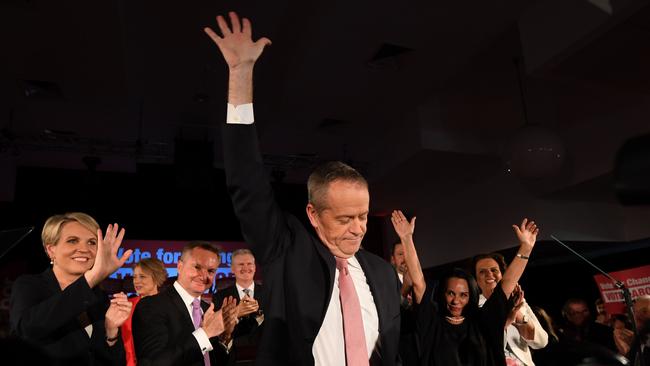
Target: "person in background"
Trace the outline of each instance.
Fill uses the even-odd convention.
[[[124,293],[115,294],[111,300],[99,289],[99,283],[124,264],[133,251],[128,250],[120,257],[116,257],[125,232],[116,224],[109,225],[103,235],[96,221],[85,213],[73,212],[49,217],[44,225],[41,236],[43,245],[52,266],[40,274],[20,276],[12,288],[10,319],[12,332],[25,341],[44,350],[53,365],[122,365],[126,362],[123,345],[119,340],[119,328],[129,316],[132,306]]]
[[[595,305],[596,313],[595,322],[604,325],[608,326],[612,326],[611,322],[612,320],[610,316],[605,309],[604,304],[602,298],[599,298],[595,300]]]
[[[133,268],[133,286],[138,296],[136,296],[128,299],[133,304],[131,313],[129,317],[121,327],[121,332],[126,354],[127,366],[133,366],[137,364],[133,341],[132,326],[132,317],[136,306],[140,300],[145,297],[157,294],[167,278],[167,271],[163,263],[159,260],[155,258],[145,258],[136,263]]]
[[[516,284],[524,270],[535,243],[539,230],[534,222],[524,219],[519,226],[512,225],[520,244],[517,255],[483,306],[479,308],[479,289],[473,277],[463,270],[455,269],[443,276],[437,290],[425,282],[413,240],[415,225],[415,216],[409,222],[401,211],[394,211],[391,218],[394,228],[405,247],[406,261],[409,275],[413,281],[414,299],[417,309],[417,329],[420,347],[420,366],[495,365],[506,366],[504,352],[504,326],[513,304],[518,305],[523,299],[523,295]],[[507,300],[513,295],[512,301]]]
[[[543,329],[548,333],[548,342],[546,347],[539,349],[533,349],[532,352],[534,362],[536,366],[558,366],[557,362],[558,352],[559,337],[556,331],[556,327],[554,322],[550,315],[542,308],[537,306],[530,306]]]
[[[587,303],[584,299],[571,298],[566,301],[562,309],[562,314],[565,320],[564,324],[560,329],[560,342],[569,346],[572,346],[587,342],[587,343],[596,344],[609,349],[614,352],[618,351],[614,341],[612,329],[608,326],[597,323],[591,318],[591,313]]]
[[[413,310],[413,306],[412,282],[409,277],[405,260],[404,245],[398,241],[393,245],[390,262],[395,269],[401,284],[401,306],[400,313],[401,319],[399,352],[403,366],[417,365],[418,361],[417,356],[417,349],[415,315]]]
[[[174,284],[156,295],[144,297],[139,303],[133,315],[133,336],[138,364],[144,365],[196,366],[223,365],[227,362],[232,332],[236,323],[235,301],[231,297],[225,300],[220,311],[214,311],[215,306],[202,300],[202,295],[212,287],[220,261],[219,249],[207,241],[192,241],[185,245],[177,265],[178,276]]]
[[[256,349],[259,342],[259,337],[264,319],[264,315],[261,313],[259,300],[261,296],[263,288],[254,281],[256,270],[255,258],[249,249],[238,249],[233,252],[231,258],[231,271],[235,278],[235,284],[218,291],[215,295],[213,301],[218,311],[220,308],[224,298],[231,296],[237,301],[237,313],[238,321],[233,333],[233,345],[229,360],[229,364],[242,363],[251,359],[254,353],[249,351]]]
[[[548,335],[530,307],[523,298],[520,306],[514,308],[509,315],[505,325],[506,335],[505,348],[504,348],[506,360],[511,365],[534,366],[531,350],[544,348],[548,342]],[[490,253],[476,256],[473,260],[473,270],[481,291],[478,306],[482,307],[489,298],[502,278],[502,273],[505,273],[506,266],[504,257],[498,253]]]
[[[635,339],[635,335],[631,330],[620,327],[614,330],[614,337],[620,352],[626,354],[628,359],[631,361],[631,365],[636,366],[641,364],[640,358],[643,358],[646,366],[650,366],[650,295],[644,295],[635,299],[633,309],[637,330],[639,334],[640,340]],[[641,349],[639,352],[639,345]]]

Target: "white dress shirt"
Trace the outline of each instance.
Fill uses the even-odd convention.
[[[242,104],[235,107],[233,104],[228,103],[227,108],[227,117],[226,122],[229,124],[252,124],[254,121],[253,103]]]
[[[212,344],[210,342],[209,338],[205,332],[202,328],[198,328],[192,333],[199,345],[203,354],[213,350]],[[186,304],[186,308],[191,320],[192,318],[192,310],[193,312],[192,304],[195,298],[191,295],[176,281],[172,284],[181,297],[184,304]],[[201,310],[202,315],[204,310]],[[199,300],[202,299],[198,296]]]
[[[248,289],[250,293],[250,298],[255,298],[254,295],[255,284],[254,282],[247,288],[243,287],[236,283],[236,288],[238,292],[240,300],[241,299],[243,299],[246,295],[244,291],[246,289]]]
[[[339,297],[340,293],[338,285],[339,270],[335,268],[334,286],[325,317],[313,345],[312,351],[316,365],[331,366],[346,366],[342,311]],[[369,359],[378,344],[379,334],[379,320],[375,303],[364,273],[356,257],[349,257],[348,262],[348,268],[360,303],[367,349]]]

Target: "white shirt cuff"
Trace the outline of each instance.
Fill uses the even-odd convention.
[[[208,336],[202,328],[197,328],[193,333],[193,335],[197,341],[203,354],[205,354],[205,353],[213,350],[213,348]]]
[[[229,103],[227,105],[227,124],[252,124],[254,121],[253,103],[242,104],[235,107],[235,106]]]

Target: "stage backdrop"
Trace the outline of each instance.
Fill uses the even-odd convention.
[[[133,253],[125,265],[109,276],[114,279],[123,279],[132,277],[133,272],[132,268],[134,264],[145,258],[156,258],[160,260],[165,264],[169,277],[177,277],[177,262],[180,257],[182,249],[189,241],[146,240],[124,240],[118,254],[120,257],[125,250],[133,249]],[[217,271],[217,280],[223,278],[232,277],[230,268],[232,253],[235,250],[248,247],[244,242],[209,241],[221,248],[221,258],[220,265]]]

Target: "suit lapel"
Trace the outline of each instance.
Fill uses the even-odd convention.
[[[317,251],[326,264],[328,270],[329,280],[329,287],[328,285],[329,290],[327,298],[328,303],[332,293],[335,274],[336,261],[332,254],[318,238],[312,243],[316,246]]]
[[[332,295],[334,283],[335,272],[336,262],[334,257],[332,254],[325,246],[318,237],[315,237],[312,243],[315,247],[317,252],[323,260],[328,271],[328,277],[329,281],[326,285],[327,293],[321,315],[319,313],[319,324],[323,324],[322,323],[325,317],[328,306]],[[318,332],[318,328],[315,329],[314,338]]]
[[[241,299],[239,293],[239,291],[236,284],[233,287],[232,293],[231,297],[232,295],[237,301],[238,304]]]
[[[366,256],[366,252],[361,248],[355,255],[360,264],[362,268],[374,300],[378,315],[379,319],[379,330],[383,329],[384,322],[385,316],[383,309],[378,300],[382,298],[378,292],[377,284],[374,278],[373,273],[368,263]]]
[[[184,319],[183,324],[188,328],[190,332],[194,332],[194,324],[192,319],[189,313],[187,305],[184,304],[180,295],[172,285],[167,292],[168,296],[169,296],[172,303],[176,310],[182,314],[182,319]]]

